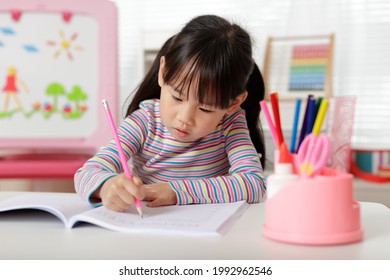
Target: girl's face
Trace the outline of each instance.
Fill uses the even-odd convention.
[[[233,113],[245,99],[247,94],[246,92],[240,95],[232,104],[228,109],[220,109],[207,104],[200,104],[196,97],[195,87],[191,85],[189,94],[178,91],[175,85],[170,85],[164,82],[163,79],[164,58],[162,58],[160,63],[159,80],[159,84],[161,88],[160,103],[160,112],[162,123],[166,126],[172,137],[183,142],[188,142],[197,140],[213,132],[224,115]]]

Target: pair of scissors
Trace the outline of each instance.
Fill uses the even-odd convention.
[[[302,142],[298,152],[298,164],[299,172],[305,177],[310,177],[323,169],[326,165],[329,159],[331,148],[331,142],[328,136],[324,134],[318,135],[312,133],[305,137]]]

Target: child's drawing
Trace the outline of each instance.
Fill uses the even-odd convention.
[[[0,118],[10,118],[16,114],[21,114],[28,119],[33,115],[40,114],[46,119],[50,118],[53,114],[61,114],[64,119],[74,119],[82,117],[89,107],[84,103],[87,99],[87,94],[80,85],[73,85],[71,89],[67,88],[60,82],[52,82],[40,85],[39,90],[35,87],[30,91],[28,86],[20,77],[16,67],[12,66],[8,66],[4,75],[3,84],[0,83],[0,87],[3,94],[0,104]],[[84,51],[83,47],[75,43],[78,37],[78,32],[73,32],[67,37],[62,29],[58,30],[59,39],[56,41],[52,40],[46,41],[36,40],[34,43],[30,37],[28,43],[23,37],[23,31],[17,32],[16,29],[21,25],[18,25],[14,28],[4,26],[0,26],[0,47],[2,47],[6,50],[13,48],[17,52],[21,50],[28,54],[37,54],[43,47],[38,44],[45,44],[51,47],[56,47],[53,57],[58,58],[63,52],[70,62],[74,60],[74,51]],[[7,46],[5,39],[1,39],[3,37],[13,37],[19,40],[15,49],[11,44]],[[28,92],[36,97],[30,105],[25,106],[29,101],[21,95]],[[14,64],[20,64],[16,60]],[[46,79],[51,79],[48,75]]]
[[[6,43],[5,45],[5,37],[7,36],[11,36],[15,35],[15,34],[12,28],[8,27],[4,27],[0,26],[0,48],[3,47],[5,47]],[[2,38],[3,36],[3,40]]]
[[[27,87],[24,83],[17,75],[17,71],[15,67],[11,66],[9,68],[8,66],[7,74],[5,78],[5,83],[2,89],[2,91],[5,95],[4,99],[3,108],[3,112],[7,112],[10,100],[11,99],[13,99],[16,105],[16,109],[19,110],[23,110],[22,105],[18,97],[19,89],[20,87],[24,92],[28,93],[29,91]]]
[[[73,33],[70,37],[69,39],[66,39],[63,31],[59,29],[59,37],[60,37],[59,41],[48,41],[47,44],[51,46],[55,46],[57,49],[53,54],[54,58],[55,57],[61,56],[59,55],[64,52],[67,56],[69,60],[73,60],[73,55],[72,50],[82,51],[84,49],[80,46],[74,44],[74,42],[77,38],[78,34],[77,33]]]
[[[99,89],[99,43],[99,29],[96,20],[91,16],[80,14],[74,14],[71,21],[65,22],[61,13],[33,12],[24,11],[19,21],[14,21],[8,12],[0,12],[0,124],[2,137],[18,137],[22,136],[37,137],[58,137],[64,135],[81,138],[91,135],[96,129],[96,118],[100,108],[96,100]]]
[[[32,104],[31,109],[24,110],[20,101],[17,95],[18,91],[17,82],[23,88],[25,92],[28,92],[28,88],[16,75],[16,69],[13,67],[9,67],[8,71],[8,75],[6,78],[6,84],[3,89],[5,95],[3,111],[0,111],[0,118],[11,117],[17,113],[23,113],[25,117],[30,117],[34,114],[41,113],[44,118],[48,118],[53,114],[61,114],[64,119],[73,119],[80,118],[87,109],[87,105],[83,102],[87,99],[87,94],[83,91],[79,85],[73,86],[71,90],[67,92],[62,84],[57,82],[51,83],[46,87],[45,95],[51,99],[51,102],[46,101],[44,102],[36,101]],[[8,109],[10,98],[14,99],[16,105],[16,109],[8,111]],[[59,106],[59,98],[64,100],[62,108]]]

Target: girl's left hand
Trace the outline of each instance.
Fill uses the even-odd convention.
[[[147,204],[148,207],[154,207],[168,205],[174,205],[177,203],[177,199],[176,194],[168,183],[159,183],[155,184],[152,184],[142,185],[142,189],[145,195],[144,200],[149,201]]]

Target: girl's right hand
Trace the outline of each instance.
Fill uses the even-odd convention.
[[[143,200],[145,196],[143,190],[139,187],[142,186],[142,181],[137,177],[133,177],[133,180],[128,179],[124,174],[119,174],[119,175],[112,177],[105,182],[100,189],[99,193],[97,195],[101,198],[103,205],[107,208],[118,212],[122,212],[128,209],[134,202],[134,196],[139,200]]]

